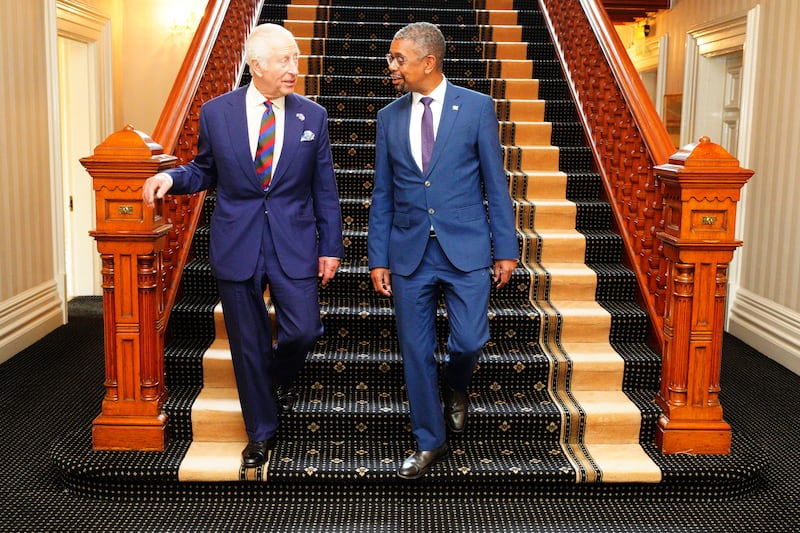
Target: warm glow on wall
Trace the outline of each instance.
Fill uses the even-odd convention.
[[[166,3],[162,6],[162,14],[161,19],[164,26],[169,32],[175,35],[182,35],[187,36],[193,34],[204,11],[207,0],[179,0]]]

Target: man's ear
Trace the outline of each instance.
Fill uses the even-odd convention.
[[[428,73],[434,72],[436,69],[436,58],[432,55],[427,55],[423,60],[425,67],[425,72]]]

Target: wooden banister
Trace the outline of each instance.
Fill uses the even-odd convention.
[[[661,211],[662,199],[651,167],[667,161],[674,148],[615,30],[598,0],[540,0],[540,4],[552,36],[574,100],[602,179],[606,196],[611,204],[617,229],[624,242],[627,253],[626,264],[635,273],[639,286],[639,300],[651,319],[650,344],[656,349],[661,349],[665,282],[665,267],[660,244],[654,234],[662,229]]]
[[[656,400],[663,410],[656,441],[663,453],[729,453],[730,429],[723,420],[718,399],[727,269],[735,244],[731,235],[739,189],[753,172],[740,168],[736,160],[705,138],[677,153],[629,57],[599,0],[539,0],[589,143],[627,255],[627,264],[635,273],[639,287],[639,300],[651,319],[650,344],[662,354],[661,389]],[[714,243],[704,241],[699,235],[713,235]],[[721,226],[705,227],[705,219]],[[723,188],[717,196],[715,187]]]

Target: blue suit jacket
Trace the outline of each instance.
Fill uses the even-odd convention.
[[[288,277],[296,279],[317,276],[319,256],[343,257],[342,222],[329,141],[326,109],[300,95],[288,94],[285,100],[285,124],[282,151],[268,193],[263,191],[256,173],[249,143],[245,105],[246,86],[210,100],[201,107],[198,152],[191,163],[168,171],[174,180],[170,193],[179,194],[216,187],[216,204],[211,221],[209,258],[213,274],[220,279],[238,281],[249,279],[254,274],[265,228],[269,229],[281,267]]]
[[[428,242],[430,226],[434,228],[441,247],[454,266],[463,271],[471,271],[490,266],[493,259],[516,259],[519,253],[514,216],[503,164],[502,149],[499,142],[498,123],[492,99],[486,95],[453,85],[448,82],[428,174],[424,175],[413,158],[409,140],[409,129],[412,100],[410,93],[389,104],[378,113],[374,187],[370,212],[368,242],[369,269],[380,267],[388,268],[395,274],[410,275],[419,265]],[[484,202],[488,202],[488,217]]]

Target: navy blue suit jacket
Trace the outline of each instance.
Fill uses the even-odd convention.
[[[517,259],[519,254],[514,215],[503,165],[502,149],[499,142],[498,123],[492,99],[486,95],[448,83],[428,174],[424,175],[413,158],[409,138],[412,95],[408,93],[379,111],[377,124],[375,176],[369,222],[368,259],[370,268],[389,268],[392,273],[407,276],[414,272],[421,260],[429,239],[429,229],[433,227],[444,252],[455,267],[466,272],[490,266],[493,259]]]
[[[220,279],[235,281],[247,280],[254,275],[264,229],[269,228],[281,267],[288,277],[296,279],[317,276],[319,256],[343,258],[342,222],[330,148],[326,109],[301,95],[290,94],[285,97],[285,124],[282,151],[267,194],[262,190],[250,151],[245,104],[246,86],[207,101],[201,108],[198,151],[191,163],[168,171],[173,179],[172,194],[190,193],[216,187],[216,204],[211,221],[209,259],[213,274]]]

